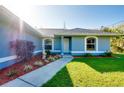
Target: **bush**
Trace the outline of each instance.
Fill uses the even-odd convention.
[[[14,50],[17,57],[17,62],[20,62],[21,61],[30,59],[32,57],[35,46],[34,47],[33,42],[24,40],[18,40],[14,41],[11,41],[10,44],[11,49],[13,49]]]
[[[33,69],[34,68],[30,65],[24,65],[24,69],[22,69],[26,72],[27,72]]]
[[[108,51],[104,53],[103,56],[110,57],[112,56],[112,52]]]
[[[33,65],[36,66],[42,66],[43,64],[44,63],[40,61],[36,61],[36,63],[35,61]]]
[[[46,50],[45,52],[46,54],[46,58],[48,58],[51,54],[50,50]]]
[[[10,69],[12,70],[8,70],[10,71],[5,74],[9,77],[11,77],[17,74],[17,70],[15,69]]]
[[[51,56],[46,59],[51,62],[52,62],[56,60],[54,57]]]
[[[58,56],[54,56],[55,61],[56,60],[60,58]]]
[[[87,53],[82,56],[86,57],[90,57],[94,56],[90,53]]]
[[[54,55],[50,57],[54,57],[55,61],[56,60],[60,58],[56,55]]]

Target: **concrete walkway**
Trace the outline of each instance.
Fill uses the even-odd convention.
[[[3,87],[38,87],[42,85],[52,78],[57,72],[61,69],[69,62],[74,58],[70,56],[64,56],[64,57],[54,62],[40,68],[29,73],[24,75],[17,78],[16,79],[4,84],[4,85],[1,86]]]

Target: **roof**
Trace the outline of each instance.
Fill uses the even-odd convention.
[[[53,28],[55,29],[46,28],[38,29],[38,30],[31,27],[30,25],[23,21],[24,25],[24,27],[28,29],[29,30],[25,30],[32,33],[33,33],[33,34],[38,36],[41,37],[54,37],[54,35],[63,35],[67,36],[74,35],[80,36],[79,35],[81,36],[86,35],[91,35],[106,36],[115,36],[120,35],[120,34],[108,32],[105,32],[101,30],[91,29],[76,28],[72,29],[59,29]],[[19,28],[18,26],[20,26],[20,18],[15,15],[3,6],[0,5],[0,15],[6,16],[6,20],[8,21],[9,19],[10,23],[14,23],[11,25],[15,25],[12,27]]]
[[[44,36],[49,37],[53,37],[55,35],[59,35],[70,36],[74,36],[72,35],[77,36],[83,36],[86,35],[84,36],[88,35],[92,35],[105,36],[116,36],[120,35],[120,34],[109,32],[105,32],[101,30],[91,29],[76,28],[74,29],[55,29],[41,28],[43,29],[39,29],[39,32]]]
[[[38,32],[37,29],[35,29],[29,25],[29,24],[22,20],[17,16],[10,11],[6,8],[4,6],[0,5],[0,14],[1,20],[0,21],[4,20],[5,21],[6,21],[11,24],[11,27],[15,29],[19,28],[17,29],[19,29],[20,25],[20,19],[23,23],[23,27],[24,29],[28,29],[29,30],[24,30],[31,33],[34,35],[37,35],[38,37],[42,37],[41,33]],[[6,24],[5,23],[5,25],[6,25]]]

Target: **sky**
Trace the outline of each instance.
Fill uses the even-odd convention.
[[[44,5],[26,6],[19,6],[14,7],[14,5],[11,6],[7,5],[9,6],[4,6],[7,8],[15,14],[20,17],[25,21],[32,26],[36,28],[63,28],[65,22],[66,28],[70,29],[73,28],[85,28],[94,29],[99,28],[102,26],[108,26],[117,23],[121,21],[124,21],[124,6],[114,5],[116,6],[109,5],[111,6],[103,5],[83,5],[62,5],[58,6],[50,5],[42,6]]]

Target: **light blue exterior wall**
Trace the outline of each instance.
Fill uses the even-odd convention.
[[[74,37],[73,35],[72,39],[71,43],[72,41],[72,51],[84,51],[85,47],[84,41],[85,43],[84,38],[86,37]],[[100,37],[98,37],[98,51],[103,51],[110,50],[110,37],[106,37],[102,36]]]
[[[84,38],[83,36],[73,36],[71,41],[72,45],[72,50],[70,51],[84,51],[85,49],[85,48],[84,45],[85,47],[84,43],[85,45],[84,41],[85,43]],[[84,53],[70,53],[73,55],[77,56],[78,55],[82,55]]]
[[[20,35],[17,34],[15,30],[14,32],[14,29],[2,28],[1,26],[0,31],[0,45],[1,43],[0,48],[0,53],[1,51],[0,56],[0,58],[11,56],[16,55],[14,53],[10,48],[10,41],[17,40],[15,39],[27,40],[32,41],[35,46],[35,51],[41,50],[42,48],[42,39],[41,38],[37,36],[32,34],[32,33],[25,32],[25,31]],[[4,68],[11,65],[15,63],[15,61],[13,60],[11,60],[6,62],[0,63],[0,69]]]
[[[0,7],[0,69],[1,69],[10,65],[14,64],[15,62],[14,60],[6,61],[7,62],[2,62],[2,59],[6,57],[10,57],[15,55],[14,51],[11,49],[10,48],[10,41],[12,41],[18,39],[24,40],[28,40],[33,42],[35,46],[35,51],[42,50],[42,40],[40,34],[36,32],[35,34],[35,31],[37,31],[24,22],[21,25],[21,22],[19,18],[7,10]]]
[[[17,29],[11,28],[7,26],[0,26],[0,59],[6,57],[14,56],[15,55],[14,51],[10,48],[10,41],[12,41],[18,39],[32,41],[35,46],[35,51],[33,52],[40,50],[42,50],[42,39],[38,36],[32,33],[32,32],[30,33],[30,29],[26,28],[25,28],[21,34],[19,34]],[[13,64],[16,63],[15,60],[9,60],[11,61],[1,62],[0,65],[0,69],[4,68]],[[29,31],[25,31],[28,30],[29,30]]]
[[[74,36],[76,37],[73,36],[71,40],[71,42],[72,46],[71,51],[84,51],[84,37],[80,37],[76,36],[78,37]]]
[[[35,46],[35,51],[41,50],[42,48],[42,39],[36,36],[31,33],[26,33],[28,32],[23,33],[20,37],[17,33],[16,35],[16,31],[12,30],[13,29],[0,28],[0,45],[1,43],[0,48],[0,53],[1,51],[0,56],[0,58],[11,56],[16,55],[14,53],[10,48],[10,41],[18,39],[24,40],[28,40],[33,42]],[[13,60],[11,60],[6,62],[0,63],[0,69],[4,68],[5,67],[9,66],[15,63],[15,61]]]
[[[105,51],[110,50],[110,37],[98,37],[98,51]]]
[[[85,41],[85,37],[71,37],[73,38],[72,41],[72,45],[73,43],[72,48],[73,46],[72,51],[84,51],[85,49],[85,43],[84,45]],[[100,37],[98,37],[98,51],[105,51],[110,50],[110,37],[106,37],[102,36]],[[85,53],[83,53],[72,53],[72,55],[81,55]],[[91,53],[94,55],[98,55],[101,53]]]
[[[0,58],[9,56],[14,55],[13,51],[10,50],[10,41],[14,39],[14,37],[12,35],[11,31],[5,31],[8,29],[0,28]],[[14,32],[13,31],[13,33],[14,33]],[[16,33],[15,34],[16,36]]]
[[[3,53],[0,53],[0,58],[9,56],[14,55],[13,51],[11,51],[10,46],[10,41],[12,41],[18,39],[32,41],[35,46],[35,51],[40,50],[42,50],[42,39],[41,38],[37,36],[32,34],[32,33],[25,32],[25,31],[20,35],[16,33],[17,32],[13,30],[15,29],[0,28],[0,45],[1,43],[0,47],[0,51]]]
[[[23,35],[21,35],[20,39],[23,40],[25,40],[32,41],[35,46],[35,50],[34,51],[42,50],[42,38],[40,38],[30,33],[24,32]]]
[[[61,37],[60,36],[56,36],[54,39],[54,50],[61,50]]]
[[[84,52],[85,50],[85,37],[87,36],[72,36],[70,39],[70,52],[73,51],[80,51]],[[98,51],[105,51],[110,50],[110,37],[104,36],[99,37],[98,35],[98,37],[96,36],[98,39]],[[54,46],[57,51],[57,49],[60,50],[61,48],[61,38],[59,37],[58,39],[57,36],[54,40]],[[72,55],[81,55],[85,53],[83,53],[72,53]],[[95,55],[100,54],[98,53],[91,53]]]

